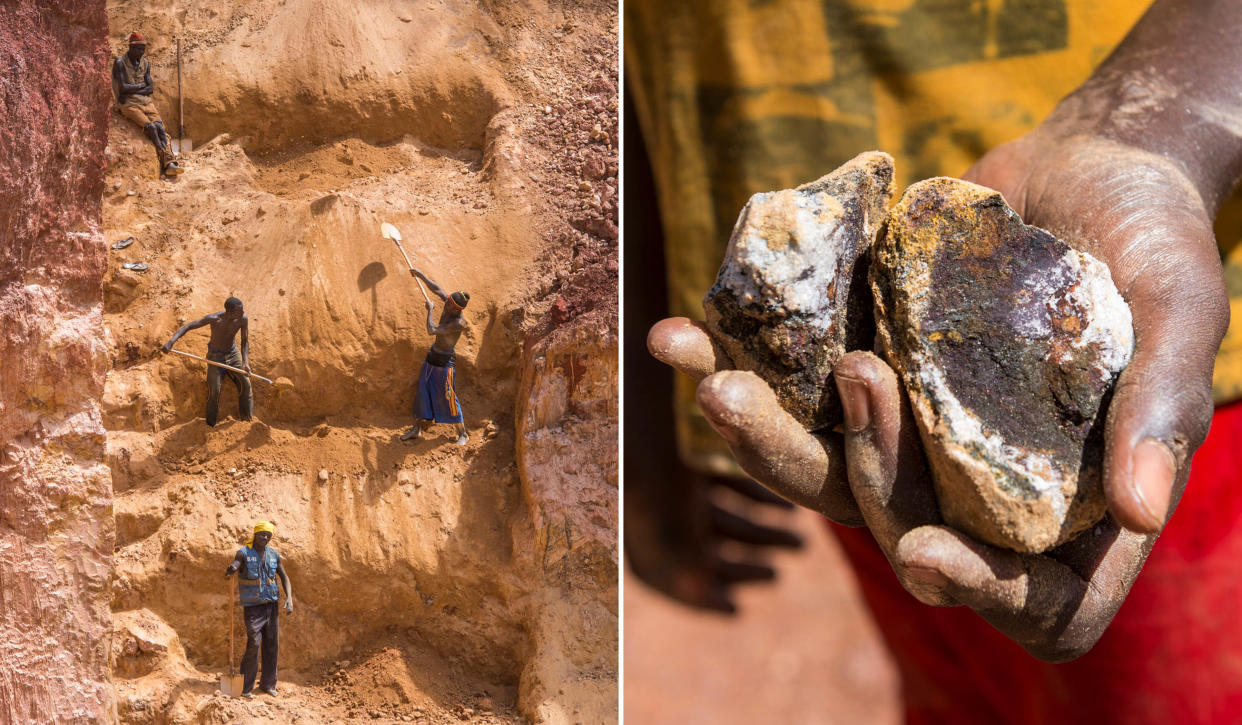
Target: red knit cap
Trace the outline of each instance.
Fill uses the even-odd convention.
[[[128,40],[129,44],[132,45],[138,44],[145,45],[146,43],[145,38],[136,31],[131,33]]]

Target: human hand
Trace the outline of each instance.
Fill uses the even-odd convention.
[[[430,301],[425,301],[425,305],[426,309],[428,312],[432,312],[434,309],[434,305],[435,304]]]
[[[166,343],[158,349],[161,354],[168,354],[172,348],[171,343]]]
[[[739,584],[774,580],[777,572],[769,565],[733,559],[721,552],[725,545],[745,544],[756,555],[770,548],[800,548],[802,538],[783,527],[764,525],[755,520],[763,508],[793,508],[790,504],[753,482],[708,475],[684,467],[678,460],[670,462],[677,470],[666,470],[670,479],[650,488],[627,484],[625,548],[626,558],[635,574],[644,582],[667,595],[690,606],[728,613],[737,612],[734,595]],[[727,489],[735,493],[727,507],[721,503]]]
[[[285,598],[284,609],[286,614],[290,616],[293,612],[293,600],[291,596]]]
[[[1043,555],[1020,554],[984,544],[942,524],[918,433],[905,396],[893,371],[875,355],[863,351],[846,354],[833,371],[845,412],[844,451],[850,485],[866,523],[903,585],[922,602],[939,606],[966,605],[1037,658],[1055,662],[1073,659],[1091,648],[1113,618],[1139,572],[1155,537],[1124,530],[1111,515],[1073,540]]]
[[[225,578],[228,578],[234,575],[235,571],[236,570],[231,567],[229,567],[224,574]]]
[[[411,276],[412,277],[417,278],[417,274],[415,270],[413,268],[409,268],[409,272]]]
[[[1120,525],[1138,533],[1157,533],[1179,498],[1191,456],[1206,436],[1213,409],[1211,382],[1214,358],[1228,323],[1229,309],[1210,211],[1183,169],[1165,157],[1113,141],[1075,132],[1054,117],[1030,134],[985,154],[963,177],[1000,191],[1026,223],[1040,226],[1108,263],[1116,286],[1131,307],[1136,342],[1133,359],[1119,378],[1109,408],[1105,431],[1104,489],[1110,512]]]
[[[738,464],[755,480],[792,502],[815,511],[840,524],[859,526],[864,522],[845,478],[842,435],[834,432],[811,434],[780,405],[773,390],[754,373],[736,371],[724,350],[714,343],[704,325],[686,318],[668,318],[654,325],[648,336],[648,348],[653,356],[685,374],[698,383],[697,398],[704,415],[726,442]]]

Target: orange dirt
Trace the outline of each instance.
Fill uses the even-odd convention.
[[[456,2],[415,11],[400,3],[254,1],[205,5],[169,0],[109,2],[114,47],[134,28],[148,37],[159,104],[171,132],[176,126],[172,38],[183,35],[187,125],[198,147],[181,158],[186,172],[174,181],[155,180],[154,153],[136,128],[113,113],[103,214],[107,241],[136,237],[129,249],[108,252],[104,307],[111,365],[103,400],[118,533],[113,582],[113,677],[121,722],[604,722],[616,719],[616,10],[606,2],[554,8],[537,2]],[[281,620],[281,699],[228,700],[214,691],[227,657],[224,569],[256,519],[270,519],[296,595],[296,611]],[[411,422],[413,378],[429,345],[422,298],[394,244],[379,235],[384,221],[400,227],[412,262],[445,287],[471,292],[455,375],[471,442],[457,448],[451,426],[434,426],[425,442],[398,441]],[[236,421],[236,393],[226,380],[217,427],[203,424],[205,365],[155,352],[180,324],[217,310],[233,294],[247,305],[254,372],[293,383],[292,390],[255,382],[255,421]],[[207,334],[188,333],[177,347],[202,355]],[[162,632],[145,652],[134,632]],[[147,272],[121,270],[124,261],[144,261]]]

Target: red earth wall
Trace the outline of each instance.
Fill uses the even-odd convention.
[[[8,0],[0,5],[0,722],[28,723],[92,722],[110,719],[112,708],[108,674],[109,586],[114,533],[110,474],[105,464],[105,434],[99,410],[107,364],[101,309],[105,249],[100,224],[110,86],[104,0],[47,2]]]

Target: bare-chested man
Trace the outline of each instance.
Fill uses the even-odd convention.
[[[248,317],[244,313],[242,300],[230,296],[225,302],[223,311],[211,314],[181,327],[160,350],[165,353],[170,352],[174,344],[188,331],[210,325],[211,333],[207,354],[207,359],[251,372],[249,361]],[[238,392],[239,418],[250,421],[253,411],[253,399],[251,382],[247,376],[214,366],[208,366],[207,378],[209,393],[206,411],[206,423],[213,427],[218,419],[218,405],[223,376],[227,376],[236,385]],[[239,331],[242,335],[240,352],[234,341]]]
[[[434,303],[427,301],[427,330],[435,339],[428,353],[419,375],[414,408],[415,425],[401,437],[401,441],[422,438],[423,430],[433,422],[455,424],[458,434],[457,445],[465,445],[469,439],[460,404],[457,398],[454,380],[455,346],[467,324],[462,312],[470,299],[468,292],[460,291],[449,294],[420,271],[411,268],[411,275],[421,279],[434,294],[444,301],[445,306],[438,325],[434,322]]]

